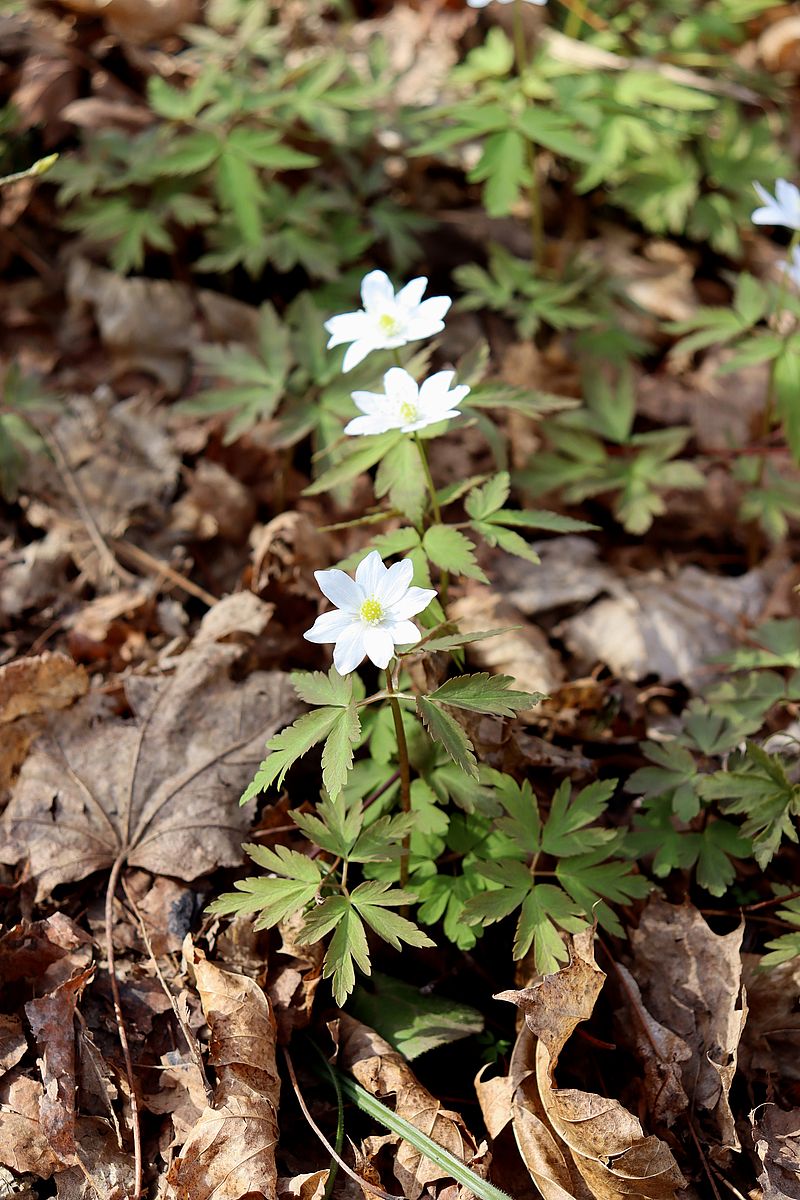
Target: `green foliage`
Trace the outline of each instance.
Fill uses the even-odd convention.
[[[557,489],[568,503],[576,503],[593,496],[610,495],[614,514],[629,533],[643,534],[655,518],[666,511],[665,494],[674,489],[698,489],[705,483],[701,471],[692,463],[676,458],[690,437],[690,429],[678,427],[639,433],[634,432],[635,394],[631,370],[621,370],[615,386],[598,374],[585,376],[585,407],[542,422],[542,432],[552,449],[536,455],[530,466],[516,476],[519,484],[535,497]]]
[[[770,754],[751,741],[745,751],[732,757],[725,770],[716,772],[703,781],[703,795],[708,799],[719,801],[724,812],[731,814],[744,814],[746,818],[741,832],[752,840],[754,858],[762,869],[772,860],[783,840],[798,841],[796,821],[800,814],[800,785],[792,780],[788,773],[788,763],[777,754]]]
[[[800,900],[795,896],[786,900],[784,906],[778,909],[776,913],[777,917],[793,927],[790,932],[785,933],[766,943],[767,953],[762,956],[760,963],[761,968],[768,968],[791,960],[800,957]]]
[[[484,1024],[482,1013],[470,1006],[441,996],[427,994],[406,982],[375,972],[372,977],[370,989],[360,986],[356,989],[351,1009],[355,1016],[377,1030],[384,1037],[409,1061],[432,1049],[481,1032]]]
[[[46,444],[32,420],[53,410],[55,406],[54,397],[42,388],[38,380],[24,376],[16,364],[11,364],[3,375],[0,393],[0,495],[9,502],[16,498],[18,486],[27,462],[31,456],[46,452]]]

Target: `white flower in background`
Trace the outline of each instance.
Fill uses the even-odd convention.
[[[482,8],[487,7],[491,0],[467,0],[468,6],[475,8]],[[542,6],[546,5],[549,0],[526,0],[526,2]],[[514,0],[498,0],[499,3],[505,4],[512,3]]]
[[[800,246],[794,246],[791,250],[790,256],[788,260],[780,264],[780,268],[794,285],[796,287],[800,289]]]
[[[752,221],[758,225],[773,225],[784,226],[793,230],[800,230],[800,189],[786,180],[778,179],[775,186],[775,197],[771,196],[761,184],[754,182],[753,186],[763,204],[752,213]]]
[[[426,277],[415,278],[396,293],[389,277],[383,271],[373,271],[365,276],[361,285],[363,307],[360,311],[334,316],[324,323],[329,336],[328,349],[351,342],[343,360],[343,371],[348,373],[374,350],[399,348],[410,342],[427,338],[439,333],[444,327],[443,319],[452,304],[451,298],[444,296],[421,300],[428,282]]]
[[[386,568],[377,551],[371,551],[356,568],[355,580],[341,570],[333,569],[314,572],[322,594],[337,608],[320,616],[304,637],[314,643],[334,643],[333,659],[336,670],[342,675],[352,672],[366,656],[379,668],[385,668],[395,653],[395,646],[417,643],[421,633],[410,619],[424,610],[436,596],[436,591],[412,586],[413,566],[411,559],[405,559]]]
[[[455,371],[443,371],[430,376],[419,386],[405,369],[394,367],[385,372],[383,381],[385,392],[380,394],[364,391],[352,392],[352,399],[364,415],[355,418],[348,423],[344,432],[351,435],[364,435],[379,434],[392,430],[408,433],[459,415],[459,411],[455,406],[463,400],[471,389],[466,384],[450,389]]]

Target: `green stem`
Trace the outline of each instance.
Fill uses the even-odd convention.
[[[410,781],[410,765],[401,709],[395,695],[390,668],[386,667],[387,691],[393,718],[398,748],[398,759],[400,775],[402,812],[411,812]],[[410,834],[403,839],[401,848],[400,867],[400,888],[407,886],[409,871]]]
[[[778,355],[771,364],[767,394],[760,420],[760,436],[764,439],[768,439],[774,421],[775,377],[776,365],[782,355]],[[776,314],[780,314],[784,302],[789,281],[788,271],[784,271],[777,297],[776,306]],[[800,243],[800,230],[795,230],[788,246],[787,257],[789,265],[791,265],[793,252]],[[784,349],[788,340],[796,332],[793,326],[783,337]],[[762,459],[762,468],[760,472],[759,484],[763,475],[764,459]]]
[[[413,435],[420,457],[430,498],[433,517],[436,524],[442,524],[441,510],[435,485],[432,476],[424,444],[415,431]],[[449,575],[446,570],[442,570],[440,576],[440,590],[442,606],[446,605],[449,585]]]
[[[575,6],[568,6],[568,14],[564,29],[565,36],[572,38],[578,38],[580,35],[585,13],[588,5],[580,0],[576,0]]]
[[[538,177],[536,146],[526,136],[525,141],[527,161],[530,176],[529,197],[531,241],[531,261],[535,272],[540,271],[543,254],[543,222],[541,196]],[[528,60],[522,4],[522,0],[514,0],[513,27],[516,71],[518,78],[522,80],[528,65]]]

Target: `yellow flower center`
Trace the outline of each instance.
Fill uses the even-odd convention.
[[[386,313],[379,316],[378,323],[381,329],[386,335],[391,337],[396,336],[399,332],[400,326],[396,317],[391,314]]]
[[[417,406],[407,401],[400,404],[400,416],[405,423],[411,423],[417,420],[418,414]]]
[[[360,617],[365,623],[373,625],[378,623],[384,617],[384,611],[382,606],[378,600],[373,597],[365,600],[362,604],[360,610]]]

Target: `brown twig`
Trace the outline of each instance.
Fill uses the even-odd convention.
[[[169,565],[151,555],[140,547],[123,539],[114,539],[112,543],[116,553],[123,557],[127,557],[152,573],[161,574],[172,583],[187,593],[199,599],[209,607],[213,607],[219,602],[217,598]]]
[[[195,1038],[179,1010],[177,1001],[161,971],[152,947],[152,944],[143,919],[124,877],[120,880],[128,902],[137,921],[144,944],[159,982],[172,1008],[176,1020],[181,1030],[192,1060],[199,1071],[209,1106],[213,1105],[213,1090],[206,1076],[201,1054]]]
[[[131,1054],[122,1010],[119,986],[115,970],[115,954],[113,944],[113,906],[116,889],[125,860],[124,850],[116,859],[111,869],[105,897],[105,931],[106,953],[115,1015],[120,1043],[122,1049],[130,1096],[131,1124],[134,1154],[134,1187],[130,1200],[139,1200],[142,1190],[143,1168],[141,1133],[138,1102]]]
[[[306,1120],[326,1150],[341,1169],[363,1189],[384,1200],[403,1200],[403,1198],[386,1192],[369,1182],[350,1168],[336,1151],[312,1117],[300,1090],[289,1051],[283,1046],[283,1052],[292,1087],[301,1110]]]

